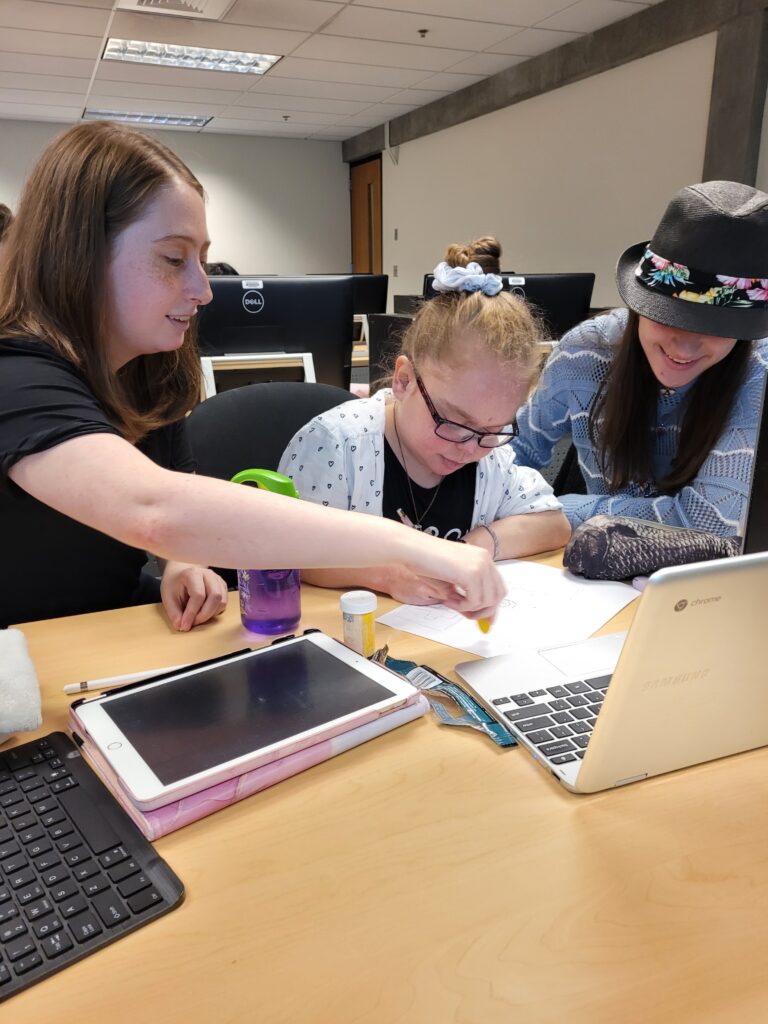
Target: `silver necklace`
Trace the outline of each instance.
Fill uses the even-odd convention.
[[[406,459],[401,441],[399,435],[396,419],[396,405],[393,409],[393,423],[396,437],[403,465],[406,475],[407,486],[415,518],[414,526],[419,527],[435,502],[444,478],[441,478],[435,488],[429,503],[420,516],[416,504]]]

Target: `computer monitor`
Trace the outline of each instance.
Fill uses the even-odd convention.
[[[311,277],[322,276],[330,277],[335,276],[348,276],[352,279],[353,314],[374,314],[386,312],[388,285],[388,275],[384,274],[364,273],[354,273],[346,275],[327,274],[323,275],[310,274]]]
[[[395,294],[393,297],[393,306],[395,314],[415,315],[424,300],[422,295],[408,294]]]
[[[199,312],[199,346],[202,355],[212,355],[276,352],[312,352],[317,381],[347,388],[350,382],[353,324],[351,276],[277,277],[264,278],[222,276],[209,279],[214,299]]]
[[[513,274],[507,272],[501,272],[503,289],[519,296],[535,307],[543,317],[549,337],[558,338],[588,317],[595,278],[595,273]],[[425,300],[439,294],[432,288],[433,274],[425,274],[423,292]]]

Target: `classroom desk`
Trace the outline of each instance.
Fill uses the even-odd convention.
[[[1,1018],[19,1024],[45,1024],[59,1017],[114,1024],[146,1021],[285,1024],[507,1024],[563,1021],[595,1024],[757,1022],[768,1015],[764,952],[768,945],[768,814],[765,797],[768,751],[757,751],[596,796],[570,796],[518,749],[501,750],[475,731],[440,727],[431,714],[157,841],[157,847],[186,885],[186,902],[166,916],[8,1001]],[[174,634],[156,605],[23,626],[41,679],[44,701],[43,734],[65,726],[69,700],[60,689],[65,682],[207,657],[241,647],[244,641],[234,595],[224,616],[188,635]],[[392,652],[446,670],[468,655],[378,625],[377,640],[389,642]],[[304,588],[303,623],[340,635],[337,592]],[[609,628],[626,628],[632,611],[626,609]]]

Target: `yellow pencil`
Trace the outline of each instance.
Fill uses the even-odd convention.
[[[489,619],[485,618],[480,618],[476,621],[482,633],[486,634],[490,631],[492,623]]]

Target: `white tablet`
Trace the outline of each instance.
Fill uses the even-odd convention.
[[[329,738],[414,701],[419,692],[395,674],[371,662],[322,633],[314,633],[233,657],[73,704],[74,723],[108,761],[132,801],[144,811],[159,807]]]

